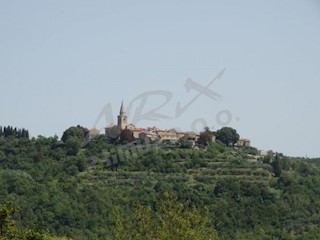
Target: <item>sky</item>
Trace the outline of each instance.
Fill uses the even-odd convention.
[[[226,126],[235,128],[242,137],[250,138],[253,146],[265,150],[271,149],[291,156],[320,157],[319,137],[320,131],[320,2],[316,0],[222,1],[207,0],[199,1],[116,1],[100,0],[10,1],[0,0],[0,124],[29,129],[31,136],[61,136],[65,129],[79,124],[90,129],[95,127],[103,132],[103,128],[115,122],[122,99],[127,109],[129,120],[139,127],[157,126],[162,128],[200,131],[207,125],[214,131]]]

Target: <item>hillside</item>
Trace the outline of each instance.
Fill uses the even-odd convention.
[[[255,156],[255,148],[234,148],[226,146],[218,141],[212,143],[205,149],[195,149],[165,148],[158,144],[140,145],[125,145],[109,143],[104,136],[96,137],[83,148],[80,148],[81,139],[74,136],[63,142],[56,137],[41,137],[30,139],[26,136],[2,136],[0,140],[0,203],[10,202],[20,210],[13,216],[21,228],[38,229],[74,239],[114,239],[116,222],[115,212],[119,212],[125,221],[132,211],[134,203],[138,203],[144,206],[154,206],[159,196],[167,192],[176,194],[178,202],[194,205],[199,209],[207,209],[214,228],[221,239],[320,239],[320,159],[291,158],[281,154],[262,157]]]

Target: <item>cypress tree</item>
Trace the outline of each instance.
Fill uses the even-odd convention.
[[[6,137],[7,137],[7,127],[4,127],[3,132],[3,136]]]
[[[25,137],[29,139],[29,131],[27,130],[25,130]]]

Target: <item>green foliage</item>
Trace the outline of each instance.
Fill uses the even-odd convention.
[[[73,139],[77,139],[79,142],[83,141],[86,136],[88,134],[89,130],[79,125],[75,127],[71,127],[64,131],[63,136],[62,134],[61,140],[65,143],[67,143],[67,141],[73,138]]]
[[[66,132],[65,142],[61,142],[56,136],[47,138],[40,136],[36,138],[0,137],[0,203],[10,202],[19,207],[19,211],[14,213],[7,205],[0,208],[0,215],[2,234],[12,234],[6,239],[54,239],[50,235],[42,233],[42,230],[74,239],[114,239],[113,229],[130,227],[137,236],[144,231],[152,235],[154,231],[159,231],[164,238],[172,236],[178,239],[186,237],[191,240],[194,233],[200,238],[202,232],[188,227],[192,224],[203,227],[203,222],[196,221],[199,217],[217,232],[223,239],[315,239],[319,236],[320,220],[320,159],[292,158],[280,155],[259,159],[251,148],[232,148],[219,141],[212,142],[205,149],[172,148],[166,149],[157,144],[135,145],[110,144],[104,136],[95,137],[82,149],[79,144],[84,133],[81,127]],[[159,199],[165,192],[175,192],[175,196]],[[129,232],[118,233],[120,237]],[[179,228],[188,230],[184,232],[178,231]],[[138,203],[135,208],[132,203]],[[147,225],[140,224],[147,221]],[[204,226],[205,231],[210,230]]]
[[[29,138],[29,134],[28,130],[24,129],[25,128],[20,129],[14,128],[11,126],[4,127],[0,126],[0,137],[5,137],[5,138],[9,137],[22,138]]]
[[[256,155],[258,154],[258,152],[257,148],[253,147],[249,146],[251,147],[246,146],[244,147],[242,147],[242,151],[247,154]]]
[[[211,221],[208,211],[202,211],[193,206],[188,206],[178,201],[176,196],[166,192],[163,194],[163,198],[159,200],[152,206],[149,205],[145,206],[137,203],[129,216],[121,216],[118,212],[116,215],[115,239],[120,240],[125,240],[130,239],[134,240],[147,239],[172,239],[183,240],[188,239],[192,240],[219,239]]]
[[[278,155],[276,155],[274,161],[272,163],[273,170],[276,177],[280,177],[281,173],[282,173],[283,163],[281,159]]]
[[[17,229],[14,226],[14,221],[10,219],[11,215],[15,212],[15,209],[10,205],[5,204],[1,204],[0,207],[0,237],[4,239],[9,238],[9,236],[12,237],[18,233]]]
[[[53,236],[47,233],[42,233],[38,231],[30,229],[28,229],[22,230],[18,228],[15,221],[11,219],[16,210],[10,205],[12,204],[0,204],[0,240],[68,240],[65,238],[61,238]]]
[[[64,132],[61,138],[62,142],[66,143],[65,144],[65,147],[68,155],[76,155],[79,151],[83,144],[86,143],[87,136],[89,133],[88,129],[85,128],[79,125],[75,127],[71,127],[64,131]]]
[[[239,139],[239,135],[236,130],[230,127],[223,127],[223,128],[217,131],[217,140],[219,140],[223,143],[228,146],[234,146],[235,144]]]
[[[191,141],[185,138],[181,138],[180,140],[179,138],[178,144],[177,142],[179,148],[186,149],[191,149],[193,145]]]
[[[213,140],[214,134],[214,132],[210,131],[211,130],[207,127],[206,127],[203,132],[200,133],[200,136],[198,140],[198,144],[201,146],[206,146],[210,144]]]
[[[210,144],[209,145],[207,149],[207,150],[211,155],[211,156],[215,157],[222,153],[226,152],[227,150],[226,146],[221,142],[218,140],[216,141],[215,141]]]

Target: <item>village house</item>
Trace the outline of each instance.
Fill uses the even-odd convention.
[[[240,147],[250,147],[251,145],[250,139],[244,138],[240,138],[235,145],[235,146]]]
[[[196,142],[200,135],[193,132],[186,132],[180,131],[173,129],[168,130],[166,129],[161,129],[156,127],[142,128],[138,128],[133,125],[128,123],[128,118],[126,114],[125,109],[123,102],[121,104],[120,111],[118,117],[118,124],[109,126],[105,128],[105,134],[108,138],[115,139],[119,138],[120,134],[123,130],[128,129],[132,132],[135,139],[139,139],[143,140],[143,139],[147,138],[152,141],[175,143],[180,139],[184,138],[189,141]]]

